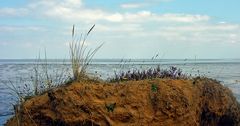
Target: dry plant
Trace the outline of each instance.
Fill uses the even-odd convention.
[[[75,27],[73,24],[72,33],[72,41],[69,43],[70,55],[71,62],[73,75],[73,80],[78,81],[79,81],[83,79],[87,79],[88,77],[86,73],[86,70],[88,66],[91,62],[93,57],[96,53],[102,46],[104,44],[102,44],[93,50],[91,49],[88,50],[86,45],[86,40],[89,35],[95,26],[94,24],[90,29],[85,35],[81,34],[81,35],[79,38],[75,37]]]
[[[46,50],[45,52],[45,56],[44,63],[41,63],[42,61],[40,57],[40,52],[38,58],[36,58],[35,63],[33,65],[33,73],[31,77],[32,84],[33,88],[33,95],[37,95],[41,93],[42,91],[48,89],[46,88],[50,88],[50,86],[48,82],[49,78],[48,71],[48,66],[46,56]]]
[[[43,59],[40,58],[40,52],[38,58],[37,57],[33,66],[33,72],[31,75],[31,81],[33,89],[32,88],[33,95],[38,95],[50,89],[66,83],[70,80],[70,77],[69,70],[65,63],[65,59],[62,64],[58,64],[58,67],[54,69],[53,67],[52,69],[52,65],[57,65],[55,64],[49,64],[47,59],[46,48],[45,51],[45,58]]]
[[[28,111],[26,107],[25,109],[23,105],[26,100],[30,98],[35,94],[32,93],[34,93],[30,86],[30,84],[28,84],[27,85],[26,80],[22,79],[24,78],[19,77],[19,78],[15,80],[15,82],[10,80],[10,78],[8,82],[1,82],[1,85],[2,83],[9,91],[5,93],[8,94],[14,97],[14,100],[10,103],[8,104],[11,104],[13,108],[15,117],[16,117],[17,122],[17,126],[21,126],[22,124],[23,116],[23,112],[26,111],[27,111],[28,116],[31,121],[36,125],[36,124],[32,118],[32,117]],[[17,84],[24,84],[24,86],[17,86]]]
[[[33,88],[34,92],[33,90],[34,94],[34,95],[38,95],[39,91],[39,88],[38,88],[40,84],[39,75],[40,74],[39,71],[40,67],[39,69],[40,57],[40,52],[38,58],[37,57],[34,65],[33,68],[34,74],[34,78],[32,75],[31,77]]]
[[[44,50],[45,52],[45,57],[43,67],[43,69],[45,77],[45,83],[47,87],[47,89],[50,89],[52,86],[52,79],[48,72],[48,65],[47,58],[46,49]]]
[[[22,115],[23,110],[28,111],[26,108],[23,108],[23,103],[28,99],[32,97],[40,94],[51,89],[51,88],[67,83],[65,82],[69,80],[69,74],[67,77],[67,73],[68,69],[64,69],[67,67],[62,67],[56,71],[49,69],[49,65],[47,61],[46,52],[45,50],[45,59],[41,59],[40,56],[40,52],[38,58],[36,58],[35,62],[33,65],[33,73],[31,73],[31,79],[30,81],[22,76],[21,74],[17,74],[20,75],[15,77],[17,78],[9,78],[8,81],[0,81],[0,87],[1,85],[8,90],[5,93],[12,96],[13,100],[10,104],[13,105],[14,112],[16,116],[17,124],[19,126],[21,125]],[[31,121],[34,121],[31,117],[30,113],[28,113],[29,119],[31,119]],[[63,64],[61,65],[66,65],[64,64]]]
[[[23,80],[20,76],[20,78],[14,82],[13,81],[9,79],[8,82],[1,82],[0,84],[1,84],[9,90],[9,91],[5,93],[8,94],[12,96],[14,96],[14,100],[9,104],[12,104],[14,111],[15,116],[16,114],[17,126],[21,126],[22,115],[23,107],[23,103],[25,102],[26,98],[32,95],[32,93],[31,93],[29,85],[25,84],[23,85],[25,86],[18,86],[15,84],[23,84],[24,82],[24,78]]]

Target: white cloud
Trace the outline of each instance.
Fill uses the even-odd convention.
[[[146,6],[146,4],[140,3],[127,3],[119,5],[121,6],[121,8],[127,9],[136,8],[140,8]]]
[[[162,21],[167,21],[182,22],[194,22],[205,21],[209,21],[210,17],[206,15],[198,15],[182,14],[166,14],[162,15],[163,16],[157,18],[159,21],[164,20]]]
[[[130,39],[134,39],[135,41],[139,41],[139,43],[147,43],[144,40],[149,37],[149,41],[154,41],[158,40],[158,42],[168,42],[170,41],[178,43],[186,43],[186,42],[190,44],[205,43],[239,43],[240,37],[240,25],[234,24],[225,24],[203,23],[195,23],[179,24],[171,23],[166,25],[166,24],[162,25],[161,22],[153,25],[149,27],[149,24],[145,25],[141,23],[133,23],[114,25],[104,24],[106,25],[97,25],[96,32],[99,32],[96,34],[105,33],[109,33],[112,38],[118,38],[122,39],[126,38]],[[120,38],[119,35],[123,35]]]
[[[181,14],[161,14],[163,15],[153,13],[149,11],[140,11],[136,13],[129,13],[123,14],[124,20],[124,21],[135,22],[145,22],[150,21],[165,22],[169,22],[190,23],[206,21],[210,20],[210,17],[206,15],[199,15]]]
[[[9,17],[10,16],[23,16],[28,14],[28,9],[24,8],[11,8],[5,7],[7,8],[0,8],[0,17],[3,16]]]
[[[124,23],[126,24],[112,25],[113,26],[105,25],[100,25],[102,24],[97,25],[97,27],[96,31],[101,32],[123,32],[127,33],[131,32],[133,33],[137,32],[142,31],[144,30],[141,24],[137,24],[127,23],[128,24]]]
[[[82,6],[82,0],[65,0],[65,2],[72,6]]]
[[[240,27],[238,24],[218,23],[210,23],[211,18],[207,15],[189,14],[157,14],[150,11],[144,10],[133,13],[123,12],[124,13],[116,12],[109,12],[98,9],[87,9],[82,7],[78,8],[69,8],[65,6],[59,5],[51,8],[51,10],[47,11],[46,15],[51,18],[59,18],[67,22],[72,21],[88,23],[89,22],[93,23],[97,23],[97,27],[96,31],[99,33],[104,32],[109,32],[111,37],[118,36],[122,34],[128,37],[133,37],[137,38],[148,37],[158,38],[160,40],[165,41],[188,42],[192,43],[217,42],[225,42],[235,43],[239,42],[235,40],[239,39],[229,34],[235,33],[240,36]],[[149,25],[155,28],[148,28]]]
[[[103,33],[107,34],[107,41],[115,41],[129,39],[133,39],[133,41],[138,41],[144,43],[146,39],[150,38],[148,41],[164,42],[165,41],[179,42],[198,43],[207,43],[216,42],[235,43],[233,44],[239,43],[240,37],[240,25],[223,22],[219,22],[215,23],[211,21],[211,17],[207,15],[176,13],[168,13],[162,14],[154,13],[148,10],[140,10],[136,12],[113,12],[99,9],[95,8],[93,9],[84,7],[84,3],[80,0],[51,0],[53,1],[45,0],[32,0],[35,1],[31,3],[24,8],[20,8],[27,14],[32,15],[38,18],[47,19],[61,20],[63,22],[67,22],[67,24],[81,24],[82,27],[89,26],[89,24],[96,24],[96,29],[94,29],[100,37],[105,37]],[[34,26],[0,26],[1,31],[20,31],[24,30],[33,31],[38,31],[45,29],[40,27]],[[137,8],[144,5],[132,4],[126,4],[121,6],[126,8]],[[4,15],[12,13],[13,16],[18,9],[13,10],[9,9],[11,10],[5,11]],[[0,15],[4,12],[0,10]],[[117,38],[119,40],[112,40]],[[62,32],[69,31],[67,30]],[[102,40],[103,38],[99,39]]]
[[[145,7],[150,6],[156,5],[163,2],[169,2],[173,0],[143,0],[145,1],[140,1],[132,3],[124,3],[120,5],[121,8],[126,9],[133,9]]]
[[[0,45],[2,46],[6,46],[10,44],[4,41],[0,41]]]
[[[31,4],[26,5],[29,7],[34,9],[38,9],[38,7],[45,7],[60,6],[70,7],[73,8],[73,7],[76,8],[81,7],[83,4],[82,0],[50,0],[52,1],[46,0],[31,0],[33,1],[29,3]]]
[[[175,32],[179,31],[190,32],[202,32],[206,31],[210,32],[211,30],[211,32],[215,31],[219,32],[220,31],[232,31],[240,29],[240,25],[232,24],[193,24],[191,25],[190,24],[183,26],[184,25],[176,26],[171,26],[165,27],[160,29],[162,30],[171,31],[175,31]]]
[[[56,7],[51,7],[49,10],[44,12],[45,15],[49,17],[62,19],[68,22],[73,22],[71,21],[79,22],[77,21],[86,22],[96,22],[100,21],[117,22],[123,23],[134,22],[159,21],[168,22],[183,22],[187,23],[203,21],[207,21],[211,18],[210,17],[205,15],[199,15],[179,14],[163,14],[161,15],[153,13],[149,11],[140,11],[136,13],[113,13],[107,12],[100,10],[80,9],[74,9],[61,6],[54,6]]]
[[[51,7],[48,7],[48,9],[41,13],[49,17],[56,18],[64,19],[63,20],[72,22],[73,21],[78,22],[76,21],[89,22],[105,21],[112,22],[119,22],[123,23],[132,22],[138,22],[155,21],[159,21],[186,22],[190,22],[207,21],[211,18],[210,17],[205,15],[199,15],[179,14],[161,14],[163,15],[153,13],[149,11],[141,11],[134,13],[124,13],[108,12],[97,9],[89,9],[78,7],[80,8],[71,8],[60,4],[59,6],[55,5]]]
[[[211,18],[210,17],[206,15],[201,15],[179,14],[157,14],[150,11],[144,10],[140,10],[137,12],[130,12],[132,13],[126,12],[112,12],[106,11],[99,9],[93,9],[85,8],[81,0],[53,0],[51,1],[47,0],[43,0],[39,1],[35,0],[29,4],[24,8],[2,8],[0,11],[0,15],[4,16],[11,15],[24,15],[28,14],[32,16],[43,18],[45,18],[60,19],[64,21],[74,23],[72,22],[77,22],[90,23],[103,21],[112,22],[126,23],[133,22],[142,22],[153,21],[160,22],[158,21],[169,22],[183,22],[187,23],[203,21],[207,21]],[[125,7],[136,7],[141,5],[128,4],[125,4]]]
[[[37,26],[18,26],[10,25],[12,26],[8,25],[0,25],[0,27],[1,31],[0,32],[10,32],[23,31],[45,31],[45,28]]]
[[[123,21],[123,17],[124,18],[122,14],[118,13],[117,13],[110,15],[106,17],[106,21],[107,20],[111,22],[119,22]]]

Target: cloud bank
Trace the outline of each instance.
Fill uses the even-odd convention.
[[[18,17],[25,18],[30,18],[36,20],[46,20],[59,23],[56,24],[66,25],[58,29],[64,33],[57,33],[62,35],[66,35],[66,29],[70,31],[71,27],[65,28],[72,25],[77,24],[85,28],[89,27],[93,24],[96,24],[96,30],[97,38],[109,42],[106,46],[106,48],[113,48],[114,45],[119,45],[120,42],[126,45],[130,48],[138,42],[139,46],[149,44],[145,41],[147,40],[160,46],[163,42],[170,43],[180,43],[184,45],[190,44],[190,45],[214,43],[233,44],[240,44],[240,25],[235,23],[227,23],[223,21],[216,21],[212,16],[200,14],[176,13],[164,13],[154,12],[149,9],[148,8],[154,4],[165,2],[173,2],[170,0],[154,0],[131,3],[123,3],[119,4],[119,11],[115,11],[99,8],[92,8],[86,5],[84,1],[80,0],[31,0],[26,5],[16,8],[6,7],[0,8],[0,18],[14,18]],[[42,25],[37,26],[33,25],[20,26],[16,25],[0,25],[1,33],[6,32],[16,32],[20,31],[37,32],[45,32],[51,34],[50,27]],[[128,9],[135,9],[135,11],[128,11]],[[61,45],[65,46],[65,41]],[[94,45],[93,43],[88,45]]]

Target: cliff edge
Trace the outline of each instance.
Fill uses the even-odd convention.
[[[144,126],[148,125],[155,126],[203,126],[240,126],[240,106],[233,96],[231,91],[214,80],[203,78],[197,78],[199,79],[187,80],[157,79],[152,80],[132,81],[117,83],[93,82],[83,82],[79,83],[75,82],[65,86],[58,87],[39,96],[34,97],[26,101],[23,105],[23,109],[20,113],[21,117],[19,118],[16,115],[7,122],[6,126],[16,126],[19,119],[23,126],[33,126],[37,125],[42,126],[49,126],[53,125],[64,126],[76,126],[80,125],[87,126]]]

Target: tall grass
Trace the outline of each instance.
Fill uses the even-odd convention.
[[[33,66],[33,74],[34,72],[33,76],[31,76],[32,85],[33,87],[33,91],[34,95],[38,95],[39,91],[40,79],[39,81],[40,77],[39,79],[40,75],[39,71],[40,72],[39,70],[40,68],[39,64],[41,59],[40,58],[40,51],[37,59],[36,57],[35,64]]]
[[[44,51],[45,51],[45,57],[43,67],[44,72],[45,76],[45,80],[46,78],[45,83],[46,85],[49,90],[52,86],[52,80],[53,80],[51,76],[48,72],[48,65],[47,56],[46,47]]]
[[[31,82],[33,89],[32,88],[33,95],[37,95],[50,89],[66,83],[70,80],[71,76],[69,72],[69,69],[65,63],[65,59],[62,64],[49,64],[47,58],[46,53],[46,49],[45,52],[45,58],[43,59],[40,58],[40,53],[39,56],[35,61],[34,65],[33,66],[33,70],[31,76]],[[58,65],[60,67],[55,68],[55,69],[51,67],[54,65]]]
[[[95,25],[93,25],[85,35],[81,34],[79,38],[76,37],[75,32],[75,27],[73,24],[72,33],[72,41],[69,43],[70,55],[71,62],[73,75],[73,80],[78,81],[80,81],[84,79],[87,79],[88,77],[86,73],[86,70],[88,66],[91,62],[93,57],[96,53],[102,46],[104,44],[102,44],[96,48],[92,50],[93,49],[87,49],[86,42],[87,39],[92,30],[94,29]]]

